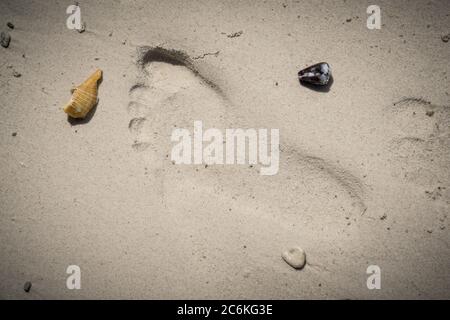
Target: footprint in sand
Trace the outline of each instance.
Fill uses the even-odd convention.
[[[405,181],[419,185],[427,186],[431,187],[446,184],[450,179],[450,163],[447,158],[450,153],[450,107],[435,105],[423,99],[408,97],[394,103],[389,109],[389,119],[386,120],[395,131],[392,139],[388,142],[387,149],[393,155],[392,166],[392,173]]]
[[[161,186],[161,202],[167,214],[174,216],[182,232],[194,232],[199,239],[197,245],[208,251],[220,248],[220,252],[212,253],[223,257],[229,255],[229,261],[239,264],[232,247],[223,245],[218,239],[237,244],[246,241],[249,246],[253,243],[264,248],[252,258],[258,260],[260,265],[273,265],[273,260],[278,261],[280,249],[290,244],[300,243],[310,254],[312,263],[317,266],[332,264],[328,253],[348,241],[359,241],[358,228],[348,228],[349,221],[357,221],[366,209],[364,188],[361,182],[352,174],[324,159],[318,158],[283,144],[281,135],[280,158],[280,170],[276,176],[261,176],[256,167],[245,165],[225,166],[175,165],[170,162],[171,143],[170,138],[173,128],[178,127],[191,129],[195,120],[202,120],[205,128],[243,128],[230,111],[230,101],[216,83],[198,72],[188,56],[178,51],[147,47],[141,49],[136,82],[131,88],[128,109],[130,117],[129,128],[133,138],[132,147],[144,157],[153,173],[153,181]],[[226,273],[227,263],[217,267]],[[284,264],[280,263],[275,267],[286,271]],[[351,264],[353,259],[349,255],[347,263]],[[232,230],[223,226],[234,226]],[[246,263],[247,256],[240,263]],[[211,239],[211,229],[215,236]]]
[[[449,159],[450,149],[450,107],[433,104],[425,100],[411,97],[396,102],[387,108],[386,128],[391,131],[390,138],[385,144],[386,154],[390,155],[386,162],[389,174],[397,179],[398,190],[415,196],[414,204],[405,203],[399,206],[399,210],[405,210],[404,216],[415,222],[420,229],[445,231],[448,226],[448,207],[450,203],[450,163]],[[430,252],[430,255],[445,255],[441,250]],[[448,238],[444,242],[448,246]]]
[[[225,103],[219,93],[214,90],[214,85],[202,77],[193,69],[189,68],[182,53],[157,48],[146,50],[142,57],[140,75],[136,85],[130,89],[130,102],[128,106],[128,112],[133,117],[129,123],[129,128],[134,138],[133,148],[138,151],[143,151],[149,148],[155,152],[152,157],[152,161],[159,162],[166,159],[165,155],[170,153],[170,138],[173,128],[178,127],[191,128],[195,120],[202,119],[205,125],[219,128],[224,126]]]

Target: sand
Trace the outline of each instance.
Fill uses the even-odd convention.
[[[9,48],[0,48],[0,299],[191,299],[195,298],[300,299],[450,299],[450,161],[449,45],[440,38],[450,32],[450,1],[378,1],[382,11],[382,29],[370,31],[366,26],[368,3],[355,0],[315,3],[308,1],[78,1],[87,30],[81,34],[66,27],[68,1],[0,1],[0,27],[12,36]],[[170,134],[175,126],[192,130],[194,121],[200,119],[207,128],[275,128],[280,130],[280,162],[278,175],[262,176],[257,165],[178,165],[172,163]],[[70,100],[70,90],[98,68],[104,71],[97,108],[86,121],[69,122],[61,108]],[[334,80],[328,90],[313,90],[298,83],[297,71],[321,60],[331,64]],[[307,262],[303,270],[295,270],[281,258],[282,251],[298,246],[306,252]],[[68,265],[81,267],[81,290],[68,290],[66,284]],[[373,264],[381,269],[381,290],[368,290],[366,269]],[[27,280],[33,284],[28,293],[23,290]],[[5,25],[12,21],[13,31]]]

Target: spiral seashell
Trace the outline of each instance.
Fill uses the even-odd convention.
[[[98,90],[98,82],[102,77],[102,70],[97,69],[88,79],[78,86],[72,89],[72,97],[68,104],[64,108],[64,112],[68,114],[71,118],[84,118],[89,112],[98,102],[97,94]]]

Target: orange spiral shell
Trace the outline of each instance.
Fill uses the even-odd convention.
[[[71,118],[84,118],[93,107],[97,104],[98,100],[97,96],[98,92],[98,82],[102,77],[102,70],[97,69],[88,79],[78,86],[74,88],[72,93],[72,97],[68,104],[64,108],[64,112],[68,114]]]

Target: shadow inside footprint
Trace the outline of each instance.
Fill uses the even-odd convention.
[[[162,62],[174,65],[181,65],[186,66],[191,65],[189,57],[187,54],[181,51],[159,47],[151,48],[153,47],[143,47],[139,50],[141,51],[141,56],[138,62],[143,68],[147,64],[153,62]]]
[[[214,81],[200,72],[194,65],[189,55],[182,51],[178,50],[170,49],[166,49],[161,47],[157,47],[143,46],[138,49],[139,55],[138,64],[142,71],[149,64],[153,62],[157,62],[166,63],[175,66],[181,66],[185,67],[190,70],[193,74],[197,76],[206,84],[210,87],[218,94],[223,98],[221,99],[226,99],[226,97],[219,85]]]

